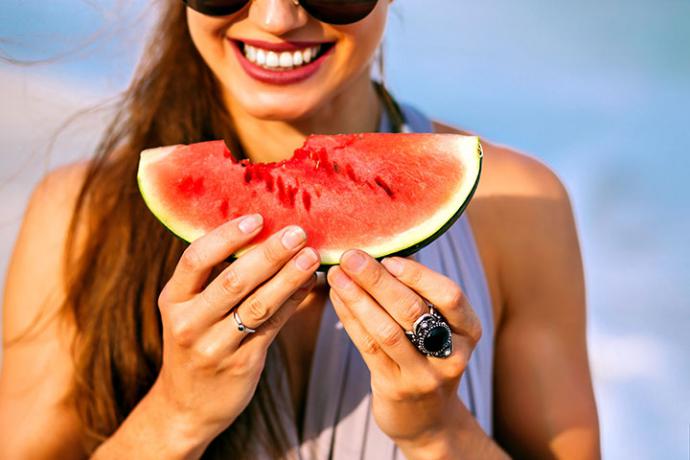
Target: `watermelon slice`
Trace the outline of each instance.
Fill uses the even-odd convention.
[[[347,135],[311,135],[289,160],[272,163],[253,163],[248,160],[237,161],[222,141],[164,147],[142,151],[138,172],[139,188],[146,203],[155,216],[176,235],[190,242],[226,221],[245,214],[259,212],[264,218],[264,228],[251,245],[238,252],[236,258],[289,223],[300,225],[308,235],[308,244],[320,252],[322,268],[339,263],[340,255],[349,248],[360,248],[376,258],[392,255],[410,255],[445,232],[466,207],[478,184],[482,160],[482,150],[478,137],[449,134],[406,134],[368,133]]]

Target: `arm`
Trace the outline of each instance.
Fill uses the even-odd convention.
[[[586,338],[584,277],[576,230],[568,195],[557,177],[541,163],[524,156],[496,149],[492,162],[498,172],[494,177],[510,177],[511,192],[492,194],[493,212],[503,216],[503,225],[498,228],[494,240],[499,247],[499,280],[503,306],[502,321],[497,325],[495,359],[495,420],[496,438],[513,455],[520,458],[548,458],[587,459],[600,458],[597,415],[587,359]]]
[[[0,458],[81,458],[85,455],[80,446],[79,423],[76,414],[65,401],[73,373],[70,351],[70,343],[75,331],[69,321],[62,321],[58,311],[63,294],[61,280],[63,245],[81,173],[79,167],[65,167],[47,176],[36,188],[31,197],[8,268],[3,303],[3,363],[0,378]]]
[[[313,286],[319,258],[315,250],[306,247],[306,234],[292,226],[277,232],[212,278],[213,269],[250,242],[262,228],[262,218],[240,218],[228,222],[195,241],[185,251],[159,299],[163,329],[163,366],[153,387],[116,431],[94,453],[94,458],[127,458],[135,451],[138,458],[198,458],[212,439],[230,425],[249,403],[263,368],[267,347]],[[4,360],[0,384],[0,458],[86,458],[84,429],[68,397],[75,376],[70,347],[77,331],[69,314],[59,310],[64,298],[62,264],[64,245],[74,204],[83,176],[83,169],[72,167],[51,173],[37,188],[31,199],[10,265],[4,301]],[[239,330],[228,310],[235,308],[248,326],[258,329],[256,334],[247,335]]]

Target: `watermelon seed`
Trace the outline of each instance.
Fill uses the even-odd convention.
[[[245,183],[249,183],[251,181],[252,177],[252,173],[250,168],[248,168],[247,170],[246,168],[244,175],[244,179]]]
[[[376,176],[375,181],[376,185],[377,185],[384,190],[387,195],[392,198],[394,194],[393,192],[386,182],[378,176]]]
[[[355,174],[351,165],[347,163],[346,168],[346,172],[348,176],[351,180],[355,182],[359,182]]]
[[[303,190],[302,194],[302,198],[305,209],[309,212],[311,205],[311,196],[308,191],[304,190]]]

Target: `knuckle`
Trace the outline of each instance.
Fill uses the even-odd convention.
[[[191,346],[194,342],[194,331],[191,322],[185,319],[178,319],[174,320],[170,326],[170,334],[175,343],[183,347],[187,347]]]
[[[266,261],[273,265],[275,265],[282,261],[284,252],[281,248],[279,241],[275,240],[263,246],[263,254]]]
[[[409,282],[413,286],[418,286],[422,284],[423,274],[420,268],[415,266],[410,266],[410,264],[404,264],[402,274],[401,276]]]
[[[241,279],[239,275],[236,270],[231,265],[223,275],[222,275],[220,283],[221,287],[225,293],[230,296],[240,296],[243,292],[243,284]]]
[[[454,307],[459,307],[463,304],[464,298],[464,294],[460,288],[460,287],[453,283],[449,288],[445,290],[445,304]]]
[[[372,264],[373,268],[369,272],[369,282],[372,287],[376,289],[377,288],[385,287],[387,279],[384,272],[380,265],[376,264]]]
[[[361,351],[366,354],[372,355],[378,353],[380,350],[380,346],[372,336],[368,334],[365,334],[362,339]]]
[[[196,365],[201,368],[213,368],[219,365],[219,357],[220,351],[218,346],[214,344],[208,344],[203,346],[199,346],[194,349],[194,353],[195,361]]]
[[[474,345],[478,343],[481,338],[483,334],[483,328],[480,321],[474,313],[472,313],[473,320],[470,323],[470,328],[469,326],[468,334]]]
[[[417,296],[413,294],[405,303],[403,309],[403,318],[406,323],[409,323],[410,327],[422,314],[429,312],[425,302]]]
[[[192,244],[186,248],[182,255],[180,259],[179,264],[182,269],[186,271],[198,271],[202,267],[203,263],[203,259],[197,246]]]
[[[256,296],[252,296],[244,302],[244,306],[246,309],[248,319],[253,323],[251,327],[255,326],[254,322],[261,324],[268,320],[270,316],[270,311],[268,307],[265,303],[260,297]]]
[[[381,344],[385,347],[394,347],[400,344],[402,340],[403,336],[402,330],[396,325],[386,323],[379,328],[378,333],[378,337]]]
[[[158,306],[161,311],[167,310],[170,304],[172,303],[170,297],[170,289],[167,284],[159,294],[157,302]]]

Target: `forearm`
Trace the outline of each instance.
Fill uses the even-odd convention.
[[[94,453],[92,459],[99,460],[130,458],[135,457],[141,459],[199,459],[213,437],[203,435],[201,429],[197,429],[189,419],[173,410],[166,410],[165,405],[155,387],[146,396],[135,408],[114,434],[102,444]]]
[[[458,401],[456,407],[449,411],[449,419],[444,429],[420,439],[400,441],[395,442],[408,460],[448,460],[459,459],[468,460],[477,459],[488,460],[509,459],[510,457],[500,446],[484,432],[472,415],[462,403]]]

